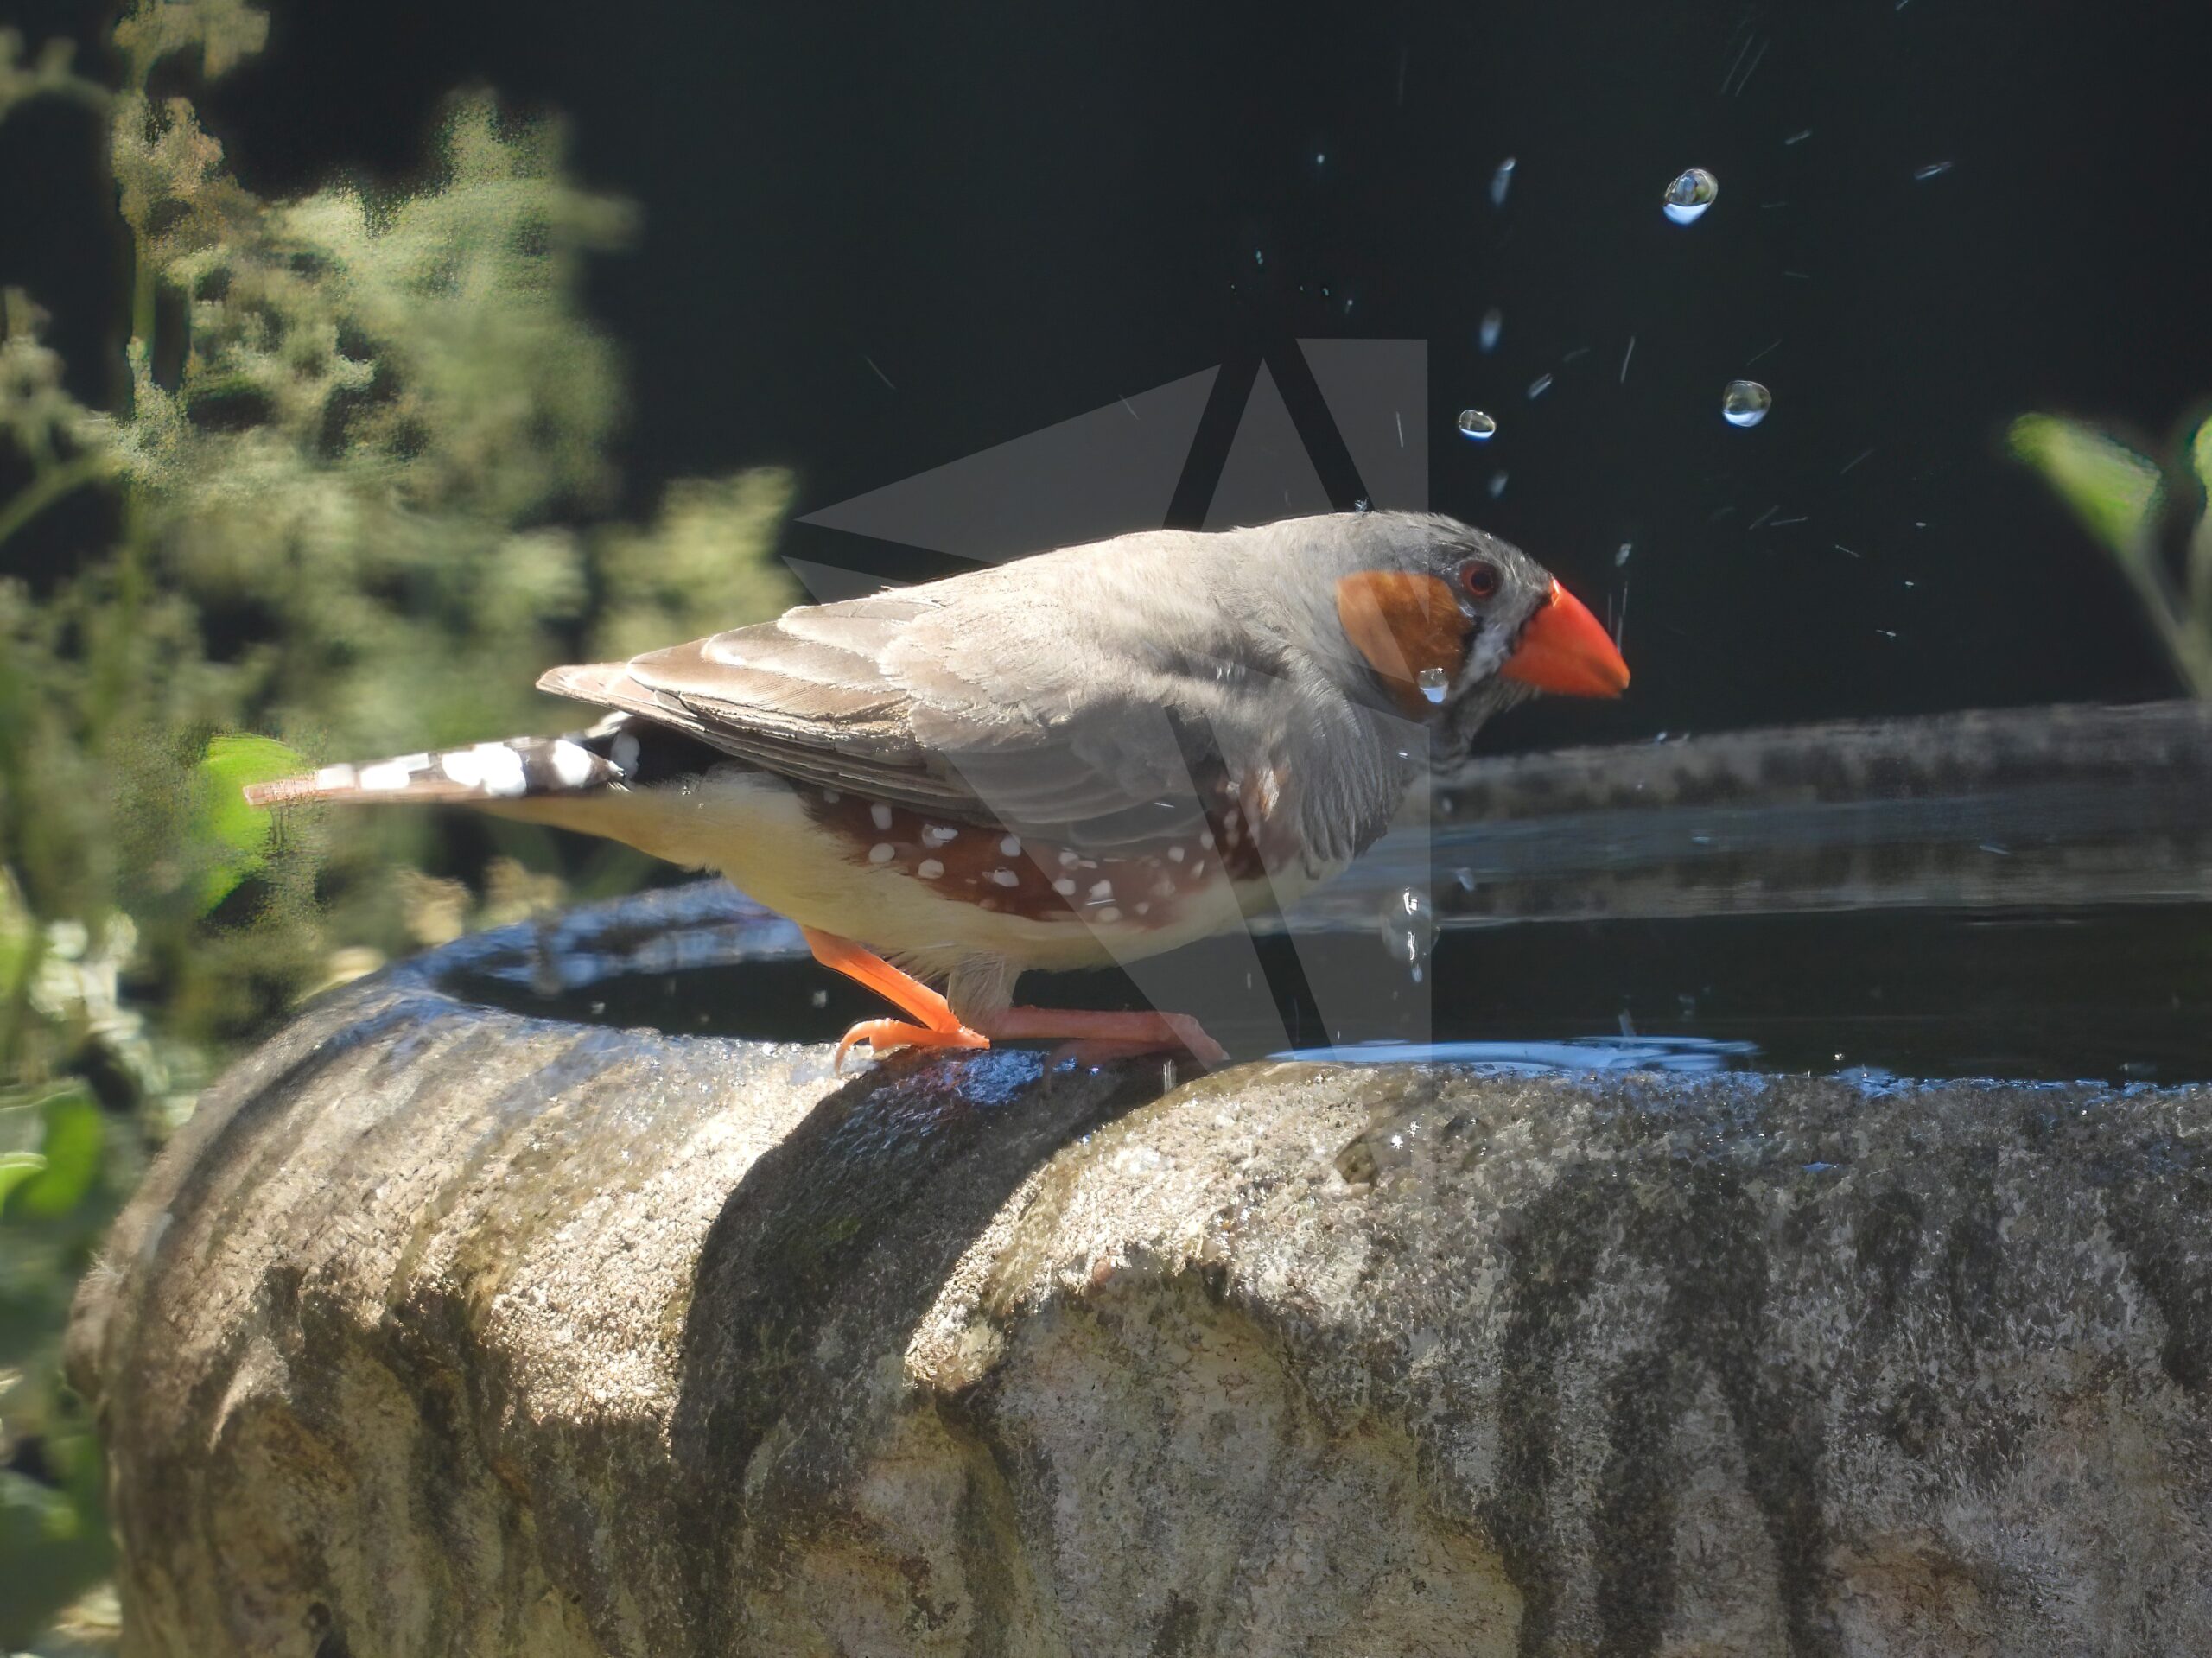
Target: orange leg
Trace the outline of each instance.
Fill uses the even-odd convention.
[[[834,1063],[840,1068],[849,1048],[865,1040],[878,1052],[899,1046],[980,1049],[989,1046],[988,1038],[963,1026],[940,994],[868,950],[848,940],[802,926],[801,931],[818,962],[884,996],[919,1023],[887,1019],[866,1021],[848,1030],[837,1046]]]
[[[1009,1040],[1060,1038],[1076,1039],[1074,1051],[1078,1057],[1101,1058],[1151,1052],[1186,1051],[1205,1064],[1216,1065],[1227,1062],[1227,1051],[1205,1033],[1192,1015],[1154,1012],[1092,1012],[1033,1007],[1012,1007],[978,1021],[978,1027],[989,1038]]]

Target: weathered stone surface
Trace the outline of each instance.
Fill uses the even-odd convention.
[[[830,1076],[826,1052],[539,1023],[461,1004],[414,969],[356,987],[309,1013],[221,1084],[135,1202],[78,1314],[73,1364],[109,1432],[130,1650],[143,1655],[1243,1654],[2203,1654],[2212,1646],[2212,1210],[2206,1204],[2212,1091],[1955,1086],[1876,1091],[1807,1078],[1491,1077],[1448,1068],[1250,1065],[1158,1094],[1159,1069],[1049,1074],[1020,1053]]]

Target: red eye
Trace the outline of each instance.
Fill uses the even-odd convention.
[[[1502,586],[1502,577],[1497,567],[1484,560],[1470,560],[1459,568],[1459,579],[1463,588],[1472,598],[1487,600],[1495,596]]]

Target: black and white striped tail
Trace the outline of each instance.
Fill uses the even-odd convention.
[[[522,737],[434,753],[417,753],[366,765],[334,765],[308,774],[245,787],[247,803],[264,807],[310,802],[388,801],[493,803],[552,795],[582,793],[637,783],[650,766],[645,748],[663,746],[662,734],[632,716],[617,714],[584,732],[556,738]]]

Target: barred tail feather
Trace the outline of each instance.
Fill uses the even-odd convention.
[[[248,804],[266,807],[314,802],[500,803],[541,796],[584,793],[627,785],[639,769],[640,740],[627,716],[614,715],[584,733],[556,738],[523,737],[437,752],[417,753],[366,765],[334,765],[308,774],[245,787]]]

